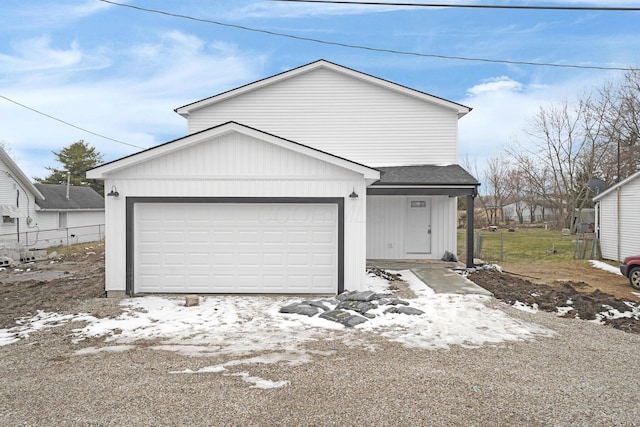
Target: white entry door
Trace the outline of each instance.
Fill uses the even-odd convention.
[[[407,256],[429,254],[431,253],[431,202],[430,198],[407,198],[407,211],[405,237],[405,251]]]
[[[338,289],[338,253],[337,206],[333,204],[291,204],[141,203],[135,205],[134,293],[335,293]]]

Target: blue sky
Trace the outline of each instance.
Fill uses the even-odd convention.
[[[93,0],[2,0],[0,7],[0,95],[96,133],[145,148],[186,135],[186,120],[174,113],[174,108],[321,58],[472,107],[473,111],[460,120],[459,156],[477,162],[479,166],[515,139],[525,141],[527,121],[541,106],[572,99],[624,75],[621,71],[532,66],[445,59],[353,49],[304,41],[141,11]],[[326,41],[423,54],[602,67],[640,67],[640,12],[507,10],[491,9],[379,7],[279,2],[264,0],[216,1],[210,0],[120,0],[121,3],[230,24]],[[140,150],[80,131],[0,98],[0,140],[7,144],[14,159],[28,176],[46,177],[45,166],[58,166],[52,153],[81,138],[95,146],[107,162]],[[640,7],[640,1],[528,1],[468,0],[463,4],[559,5]]]

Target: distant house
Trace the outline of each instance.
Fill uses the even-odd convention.
[[[36,201],[43,201],[44,197],[6,152],[0,146],[0,212],[2,219],[0,223],[0,247],[4,246],[5,242],[11,243],[15,242],[24,243],[28,232],[36,229]],[[4,255],[0,251],[0,256]]]
[[[63,244],[77,243],[100,240],[104,237],[104,198],[89,187],[77,187],[53,184],[33,184],[4,150],[0,147],[0,212],[2,219],[0,223],[0,256],[9,256],[9,249],[14,253],[23,250],[43,248]]]
[[[593,199],[596,204],[596,230],[599,237],[602,257],[606,259],[621,261],[627,256],[640,254],[640,208],[640,172],[637,172],[626,179],[602,192]]]
[[[545,206],[546,202],[541,202],[532,207],[525,201],[521,201],[517,203],[515,202],[507,202],[503,208],[505,220],[525,224],[532,223],[551,222],[555,221],[557,217],[555,209],[549,206]],[[520,215],[517,214],[519,210]]]
[[[104,227],[97,227],[105,224],[105,217],[104,198],[90,187],[76,186],[67,186],[63,184],[34,184],[45,199],[36,201],[38,225],[42,231],[39,240],[47,246],[70,243],[80,243],[101,240],[104,236]]]

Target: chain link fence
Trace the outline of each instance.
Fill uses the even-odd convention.
[[[568,259],[599,259],[600,255],[599,241],[593,233],[578,233],[574,234],[541,232],[539,236],[532,236],[531,232],[527,233],[529,238],[524,240],[518,231],[482,231],[474,232],[474,257],[479,258],[487,262],[521,261],[528,260],[533,252],[534,258],[530,260],[543,259],[550,257],[562,257]]]
[[[65,246],[82,243],[104,240],[105,224],[91,225],[74,227],[51,229],[44,229],[30,228],[19,233],[10,233],[0,234],[0,256],[12,258],[8,253],[29,250],[45,249],[54,246]]]

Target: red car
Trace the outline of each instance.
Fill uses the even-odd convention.
[[[640,290],[640,255],[636,255],[634,256],[630,256],[625,258],[622,265],[620,266],[620,270],[623,275],[628,278],[631,286],[635,289]]]

